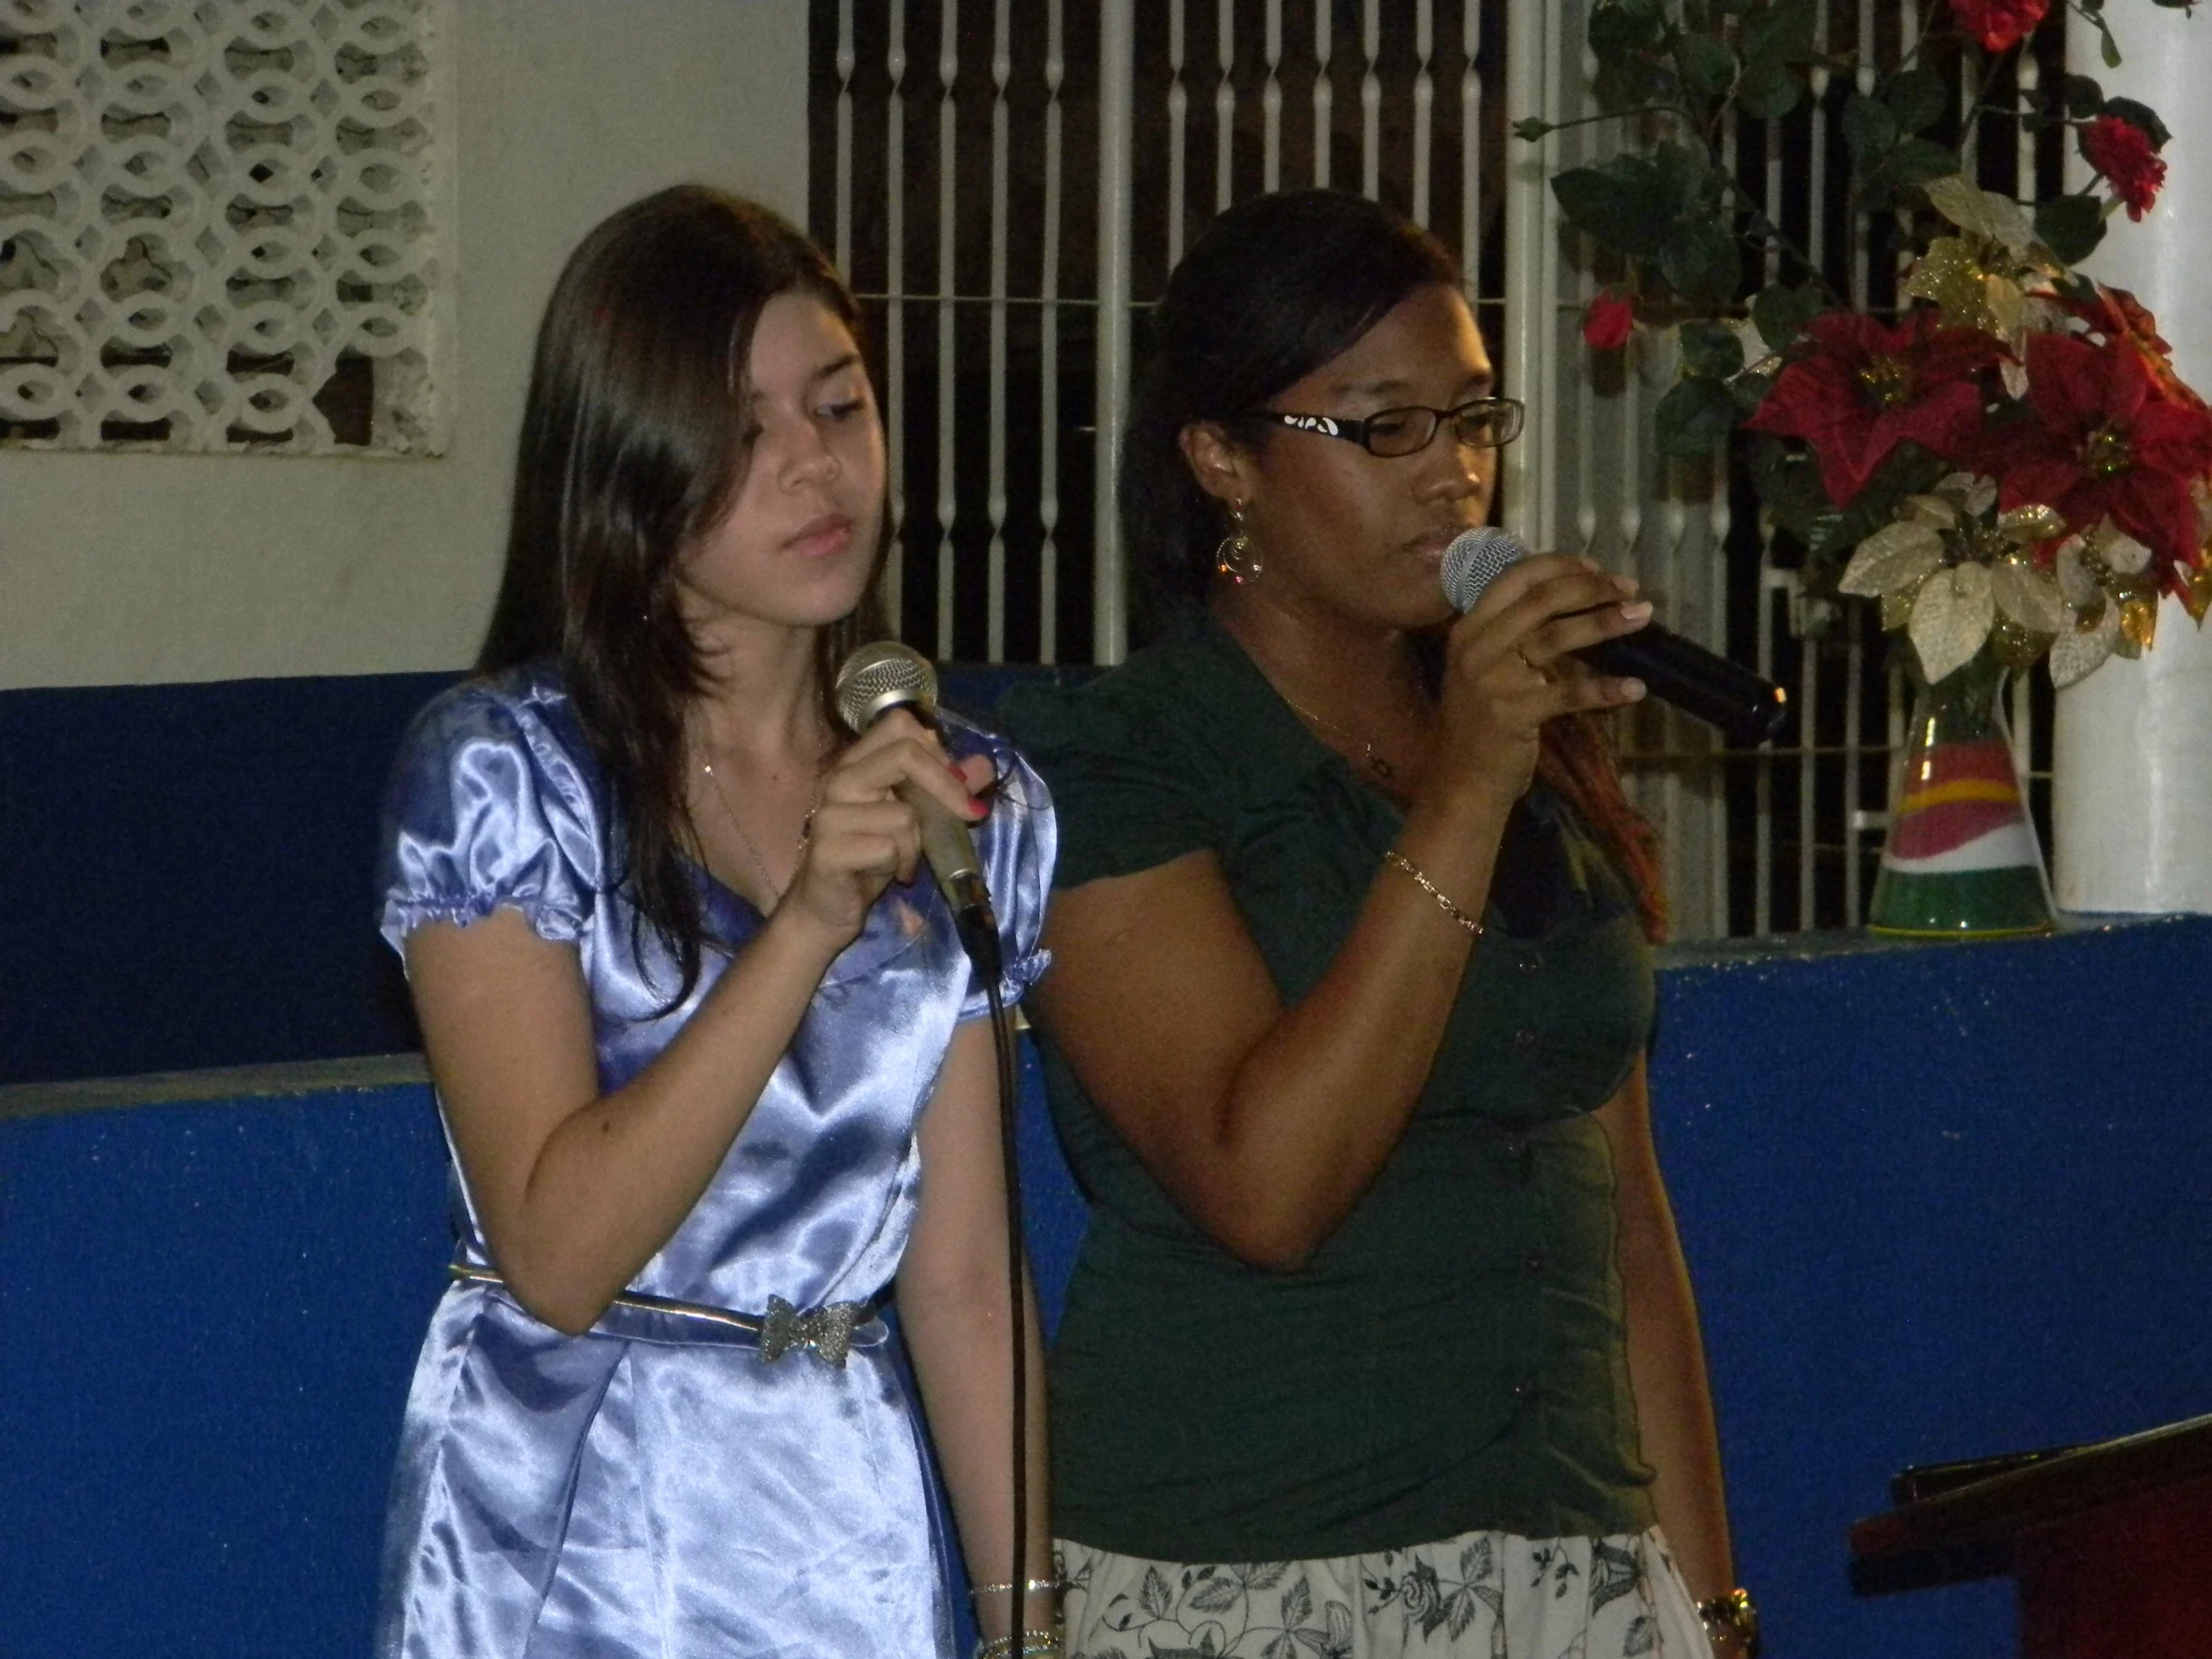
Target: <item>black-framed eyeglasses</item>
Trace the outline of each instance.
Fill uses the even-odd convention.
[[[1450,423],[1457,441],[1466,447],[1493,448],[1509,443],[1521,433],[1526,407],[1519,399],[1482,396],[1446,410],[1414,405],[1383,410],[1362,419],[1261,409],[1250,412],[1250,417],[1358,443],[1377,456],[1388,458],[1412,455],[1428,447],[1443,424]]]

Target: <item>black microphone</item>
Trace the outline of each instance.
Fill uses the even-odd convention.
[[[963,946],[978,970],[994,983],[1000,976],[999,936],[981,866],[969,829],[932,795],[903,784],[894,793],[918,815],[923,853],[951,912]],[[836,670],[832,690],[839,721],[857,737],[890,709],[903,708],[927,728],[936,729],[936,674],[928,661],[912,649],[894,641],[883,641],[857,647]]]
[[[1650,694],[1746,745],[1762,743],[1776,736],[1789,716],[1787,689],[1653,623],[1631,634],[1608,639],[1573,653],[1582,661],[1606,674],[1643,680]],[[1492,580],[1530,551],[1505,530],[1485,526],[1459,534],[1444,551],[1441,574],[1446,597],[1461,614],[1471,610]]]

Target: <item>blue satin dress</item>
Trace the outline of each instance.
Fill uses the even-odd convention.
[[[412,1382],[388,1518],[377,1652],[389,1659],[651,1659],[951,1654],[945,1537],[917,1410],[875,1314],[913,1227],[921,1171],[915,1129],[956,1023],[985,1009],[941,900],[926,880],[885,891],[856,939],[830,966],[785,1055],[699,1204],[631,1285],[635,1294],[758,1317],[781,1301],[805,1316],[840,1304],[860,1304],[848,1354],[802,1341],[772,1360],[759,1337],[703,1317],[616,1305],[592,1332],[568,1338],[527,1314],[500,1285],[458,1280],[438,1304]],[[544,937],[575,944],[591,998],[601,1087],[619,1088],[661,1052],[762,918],[744,899],[701,873],[709,944],[699,986],[672,1012],[656,1013],[678,983],[672,958],[608,882],[610,837],[597,770],[557,674],[542,666],[456,687],[417,717],[396,764],[382,852],[383,934],[395,946],[422,921],[468,922],[511,905]],[[1043,970],[1037,942],[1055,846],[1045,787],[1003,740],[947,723],[954,752],[989,752],[1004,781],[977,840],[1002,926],[1009,1001]],[[475,1210],[456,1171],[460,1269],[491,1266]]]

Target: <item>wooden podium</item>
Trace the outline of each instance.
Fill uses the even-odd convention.
[[[2101,1443],[1901,1475],[1893,1490],[1899,1506],[1852,1527],[1852,1583],[1864,1595],[2010,1573],[2017,1581],[2023,1659],[2212,1659],[2212,1415]]]

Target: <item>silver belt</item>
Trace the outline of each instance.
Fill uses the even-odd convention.
[[[887,1330],[868,1302],[838,1302],[803,1312],[781,1297],[770,1296],[765,1314],[757,1316],[721,1308],[626,1291],[616,1296],[589,1335],[675,1343],[719,1343],[756,1349],[764,1363],[772,1363],[795,1351],[808,1351],[827,1364],[841,1369],[852,1348],[872,1348],[887,1340]],[[452,1263],[448,1271],[453,1280],[511,1291],[496,1270],[467,1263]]]

